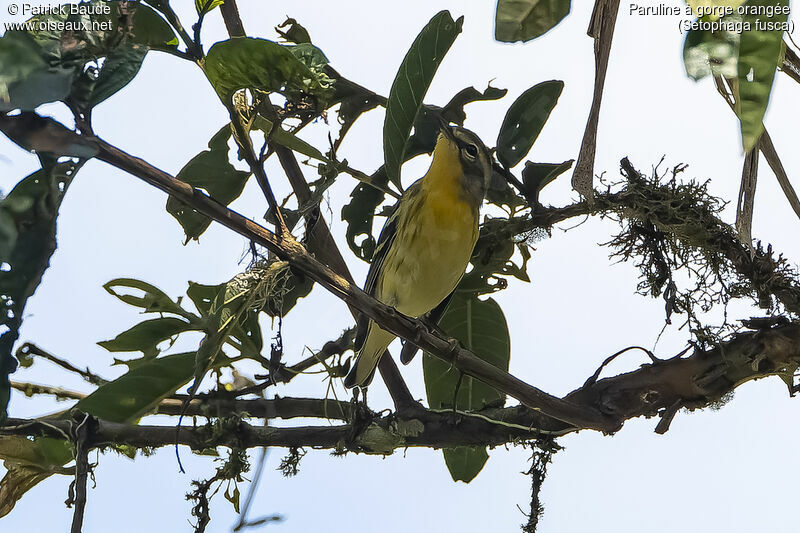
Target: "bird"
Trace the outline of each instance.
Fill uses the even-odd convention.
[[[467,129],[442,123],[437,139],[430,167],[424,176],[407,188],[387,219],[381,232],[364,286],[365,292],[407,316],[417,318],[427,314],[434,323],[442,313],[466,269],[479,235],[479,211],[490,182],[492,165],[490,152],[476,134]],[[357,355],[344,381],[345,388],[366,387],[371,381],[380,358],[395,336],[362,315],[358,321],[354,349]],[[407,343],[411,350],[405,350],[401,360],[407,364],[417,351],[417,347]]]

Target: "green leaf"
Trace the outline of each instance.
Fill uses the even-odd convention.
[[[238,90],[244,88],[257,89],[268,92],[279,92],[290,95],[300,93],[311,95],[321,99],[327,99],[333,92],[328,79],[323,79],[293,54],[289,47],[280,45],[270,40],[248,38],[234,38],[214,44],[205,59],[204,68],[206,75],[225,104],[230,104],[232,95]]]
[[[543,188],[572,167],[574,160],[568,160],[559,164],[549,163],[536,163],[529,161],[525,162],[525,167],[522,173],[523,182],[529,197],[533,198],[536,204],[540,203],[538,200],[540,192]]]
[[[742,144],[745,152],[750,151],[756,144],[764,130],[763,119],[768,104],[777,67],[780,65],[783,30],[756,30],[757,21],[764,23],[764,17],[757,15],[745,15],[742,21],[752,23],[752,29],[741,34],[739,45],[738,76],[738,89],[736,97],[736,111],[741,123]],[[789,0],[747,0],[745,7],[754,8],[764,6],[777,6],[784,7],[789,5]],[[779,25],[787,21],[787,15],[780,14],[766,20]]]
[[[507,94],[507,89],[496,88],[489,85],[483,93],[472,87],[468,87],[460,91],[455,95],[451,99],[442,109],[442,116],[446,121],[455,123],[463,126],[466,119],[466,114],[463,108],[466,104],[478,101],[484,101],[497,100],[503,97]]]
[[[231,129],[229,125],[225,125],[213,136],[208,145],[209,149],[198,154],[185,165],[176,177],[196,188],[206,191],[210,196],[223,205],[227,205],[240,196],[250,174],[246,172],[235,169],[229,161],[229,155],[228,140],[231,135]],[[173,197],[169,196],[166,203],[166,210],[177,219],[183,228],[188,240],[197,239],[211,225],[211,219]]]
[[[236,513],[240,513],[240,492],[237,485],[235,483],[232,490],[234,491],[230,491],[230,486],[227,487],[224,495],[225,499],[229,501],[232,505]]]
[[[7,471],[0,483],[0,518],[10,513],[18,500],[29,490],[37,484],[55,473],[70,475],[73,471],[62,466],[73,458],[69,442],[46,438],[39,438],[32,442],[25,437],[11,436],[0,436],[0,456],[4,461],[4,466]]]
[[[422,105],[423,99],[434,76],[446,53],[452,45],[457,35],[461,32],[463,17],[454,21],[448,11],[441,11],[432,18],[419,34],[405,56],[392,85],[386,107],[386,114],[383,131],[383,143],[386,173],[392,183],[400,187],[400,166],[404,160],[410,133]]]
[[[179,44],[178,38],[169,23],[150,7],[140,2],[133,3],[129,2],[127,6],[129,17],[131,7],[136,8],[132,11],[133,23],[129,33],[131,42],[142,45],[152,50],[169,51],[176,49]],[[127,22],[120,8],[120,14],[124,17],[119,19],[122,23]],[[112,5],[119,5],[119,2],[111,2]],[[123,25],[120,30],[127,31]],[[112,10],[112,21],[114,18],[114,11]]]
[[[87,100],[88,107],[93,107],[104,101],[124,87],[136,76],[140,69],[147,52],[146,48],[130,46],[124,46],[113,50],[107,57],[91,89],[91,94]]]
[[[130,305],[141,308],[148,313],[154,312],[161,313],[166,312],[181,315],[183,312],[181,307],[162,291],[156,287],[146,282],[130,278],[117,278],[106,283],[102,286],[108,293],[118,298],[122,301]],[[141,291],[143,295],[124,293],[116,290],[120,288],[133,289],[137,291]]]
[[[446,334],[454,338],[480,358],[504,370],[508,370],[510,355],[510,338],[506,321],[501,308],[492,298],[482,302],[473,295],[457,291],[440,321],[439,325]],[[490,386],[468,376],[462,376],[455,367],[425,352],[423,359],[423,369],[428,405],[432,409],[478,410],[488,406],[502,406],[505,402],[505,395]],[[488,459],[488,455],[473,449],[455,449],[444,449],[446,463],[453,479],[467,482],[474,478]]]
[[[165,356],[142,363],[117,379],[101,386],[91,394],[77,403],[75,409],[105,420],[122,423],[133,421],[151,412],[162,399],[173,394],[182,386],[191,380],[193,373],[195,353],[190,352]]]
[[[499,276],[512,276],[523,281],[529,282],[530,280],[527,274],[527,262],[530,256],[529,250],[524,242],[517,243],[510,237],[504,234],[497,234],[491,233],[482,228],[481,233],[470,260],[472,268],[464,277],[458,286],[458,290],[469,293],[482,294],[494,292],[506,288],[508,282]],[[522,257],[522,262],[519,266],[512,260],[515,250],[519,250]]]
[[[306,28],[301,25],[293,18],[287,18],[283,23],[275,27],[276,32],[285,40],[299,44],[311,42],[310,36]]]
[[[216,8],[224,3],[224,0],[195,0],[195,5],[198,15],[204,15]]]
[[[504,42],[529,41],[549,31],[570,13],[570,0],[498,0],[495,21],[495,39]]]
[[[321,83],[328,86],[333,85],[333,81],[324,70],[329,63],[328,59],[320,49],[309,42],[295,45],[285,45],[288,50],[301,62],[308,67],[311,72],[319,79]]]
[[[199,328],[182,319],[171,317],[163,317],[144,321],[121,333],[111,340],[99,342],[100,346],[112,352],[122,352],[141,351],[146,358],[155,358],[159,352],[157,348],[158,344],[183,332],[193,330],[198,330]]]
[[[722,21],[724,25],[717,31],[703,30],[691,30],[687,33],[683,50],[684,67],[688,76],[696,81],[711,74],[728,78],[735,77],[737,72],[737,67],[740,33],[728,30],[733,22],[730,17],[723,17]]]
[[[372,234],[372,228],[376,209],[384,200],[385,194],[380,190],[367,184],[359,183],[350,194],[350,202],[343,207],[341,213],[342,220],[346,222],[346,238],[348,245],[355,255],[365,261],[369,262],[373,256],[376,245],[376,241]],[[388,182],[388,177],[383,166],[369,178],[378,185],[386,186]]]
[[[528,153],[550,115],[558,100],[564,85],[561,80],[552,80],[537,84],[527,90],[511,104],[504,118],[497,140],[497,156],[501,163],[510,168],[516,166]]]
[[[177,48],[178,40],[168,23],[151,8],[137,2],[126,3],[94,1],[82,4],[96,9],[100,6],[109,7],[109,13],[100,12],[90,15],[63,13],[59,10],[32,17],[28,22],[36,29],[29,32],[10,30],[0,39],[0,110],[32,110],[43,103],[64,99],[71,95],[73,102],[84,108],[100,102],[124,86],[135,76],[148,49],[167,51]],[[98,59],[106,57],[106,62],[98,68]],[[91,97],[92,92],[97,90],[97,96]]]
[[[190,298],[200,314],[205,317],[209,315],[211,307],[218,293],[221,291],[225,284],[211,285],[207,285],[189,281],[189,287],[186,292],[188,297]]]
[[[489,456],[485,447],[480,447],[460,446],[458,447],[442,449],[446,465],[454,481],[462,481],[467,484],[476,477],[488,460]]]
[[[20,181],[0,203],[0,234],[0,301],[4,310],[0,315],[0,395],[0,425],[4,421],[10,393],[8,375],[16,369],[16,362],[12,355],[14,345],[19,335],[27,299],[32,296],[39,284],[56,247],[56,220],[61,202],[68,187],[82,163],[67,162],[59,164],[43,159],[43,168]]]
[[[244,273],[235,277],[227,283],[222,285],[208,308],[208,327],[195,355],[194,374],[194,380],[190,390],[190,395],[194,395],[206,373],[218,360],[222,347],[229,335],[234,336],[234,330],[238,328],[246,333],[239,339],[243,341],[243,352],[260,352],[261,336],[257,321],[258,310],[254,308],[254,301],[258,295],[259,281],[248,276]],[[256,329],[242,330],[241,324],[255,325]],[[254,347],[250,336],[258,345]],[[256,320],[247,320],[254,315]]]
[[[44,103],[62,99],[69,94],[72,82],[78,72],[78,67],[74,64],[69,66],[51,65],[45,59],[45,52],[34,38],[23,32],[9,31],[0,40],[0,111],[8,111],[16,109],[32,110]]]

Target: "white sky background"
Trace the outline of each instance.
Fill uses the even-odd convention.
[[[788,398],[784,383],[776,378],[745,384],[722,410],[678,414],[666,436],[653,433],[657,420],[632,420],[613,438],[587,431],[560,439],[566,449],[555,456],[542,495],[546,510],[539,531],[795,531],[787,511],[796,505],[795,458],[800,404]],[[494,2],[239,1],[248,34],[275,39],[273,28],[288,16],[296,17],[342,75],[387,95],[397,68],[418,31],[441,8],[465,17],[464,29],[439,70],[425,101],[443,106],[456,91],[471,85],[482,90],[488,82],[510,90],[503,101],[469,104],[467,125],[492,146],[506,109],[521,92],[542,80],[563,79],[566,89],[529,157],[536,161],[558,162],[576,157],[590,104],[594,66],[592,42],[586,35],[592,2],[574,2],[572,14],[547,35],[525,45],[505,45],[493,41]],[[134,277],[153,283],[174,297],[184,294],[187,280],[217,284],[240,272],[247,242],[215,224],[196,242],[182,247],[183,230],[164,209],[165,195],[133,177],[94,160],[79,172],[64,202],[58,226],[59,247],[36,295],[29,301],[21,338],[112,378],[123,370],[106,368],[113,356],[94,343],[111,338],[142,319],[135,310],[108,295],[100,285],[115,277]],[[264,527],[284,531],[517,531],[529,506],[528,450],[498,448],[472,484],[453,483],[439,451],[415,449],[386,458],[358,455],[332,459],[328,451],[308,451],[295,478],[284,479],[275,469],[285,450],[272,450],[250,518],[280,512],[287,521]],[[652,347],[664,321],[664,301],[634,296],[637,272],[630,264],[610,265],[607,249],[596,245],[612,236],[616,226],[593,219],[568,234],[554,228],[553,238],[537,243],[529,268],[532,283],[515,282],[496,297],[507,317],[512,337],[511,373],[559,396],[581,385],[607,355],[632,344]],[[620,8],[600,121],[595,171],[615,178],[623,155],[645,173],[665,154],[665,165],[690,164],[683,177],[712,178],[711,192],[735,203],[742,163],[738,123],[709,80],[694,84],[684,76],[677,17],[629,17],[627,1]],[[227,120],[226,113],[198,68],[187,62],[153,52],[132,84],[96,109],[93,124],[101,137],[175,175]],[[85,532],[188,531],[190,481],[213,475],[213,460],[181,451],[187,474],[179,474],[172,447],[144,459],[102,455],[88,502]],[[317,349],[352,323],[344,305],[319,287],[289,315],[283,331],[287,361],[300,360],[304,345]],[[65,531],[72,515],[63,505],[70,479],[59,475],[32,489],[0,524],[2,531]],[[761,160],[753,234],[798,261],[797,221],[766,164]],[[800,86],[779,73],[766,123],[791,178],[800,168],[795,132]],[[339,152],[355,167],[370,173],[382,162],[382,109],[360,118]],[[340,211],[355,183],[343,174],[331,191],[327,216],[358,281],[366,275],[367,265],[348,254]],[[4,138],[0,138],[0,186],[5,192],[37,166],[37,160]],[[82,381],[41,360],[11,378],[88,390]],[[43,399],[28,400],[15,392],[10,409],[13,417],[33,416],[65,407]],[[308,376],[276,390],[279,395],[321,396],[326,388],[319,376]],[[267,207],[253,181],[233,207],[258,221]],[[212,504],[211,532],[228,531],[237,518],[220,493]],[[543,192],[542,202],[561,206],[574,200],[567,174]],[[673,327],[663,336],[656,353],[673,356],[685,345],[686,333]],[[309,127],[303,137],[322,148],[339,127],[334,120]],[[226,36],[217,11],[204,22],[205,48]],[[403,370],[415,397],[424,397],[420,357]],[[631,352],[603,375],[635,369],[643,358]],[[422,175],[429,162],[423,157],[403,167],[406,183]],[[391,406],[378,379],[369,396],[373,409]],[[172,2],[187,28],[195,20],[193,2]],[[276,161],[270,160],[266,171],[281,194],[288,190]],[[760,312],[734,305],[731,317],[743,318]],[[46,111],[66,119],[61,106],[47,106]],[[0,21],[20,21],[7,15],[4,1]]]

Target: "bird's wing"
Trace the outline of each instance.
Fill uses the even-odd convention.
[[[444,313],[456,291],[454,289],[445,299],[426,315],[425,321],[435,325],[437,325]],[[400,361],[405,365],[409,364],[413,359],[420,348],[409,340],[405,340],[400,355]]]
[[[375,296],[379,275],[382,270],[383,263],[391,246],[396,236],[399,216],[399,208],[400,202],[398,202],[395,207],[392,213],[387,220],[380,234],[363,290],[371,296]],[[354,342],[354,348],[357,353],[362,347],[368,331],[369,319],[366,315],[360,314],[357,324],[356,336]]]

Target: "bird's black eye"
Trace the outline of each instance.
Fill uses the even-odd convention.
[[[463,149],[467,156],[471,159],[476,159],[478,155],[478,149],[476,145],[472,144],[467,144]]]

